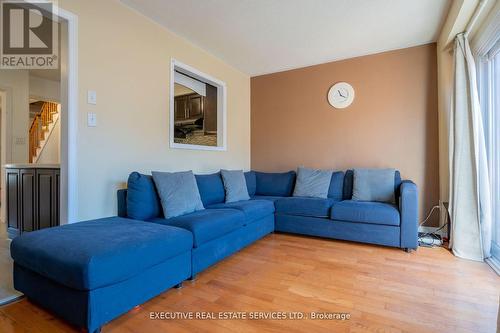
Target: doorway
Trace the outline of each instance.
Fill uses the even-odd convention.
[[[5,165],[16,163],[27,164],[40,162],[60,165],[60,202],[58,212],[61,224],[76,222],[77,215],[76,156],[76,139],[78,106],[77,93],[77,16],[58,7],[58,17],[57,21],[60,26],[60,50],[59,55],[60,65],[58,70],[0,70],[0,103],[1,107],[0,134],[1,141],[0,150],[1,161],[0,212],[0,306],[22,296],[13,289],[12,282],[12,263],[9,250],[10,242],[7,238],[5,199],[6,192],[5,181]],[[50,126],[45,124],[46,128],[55,137],[59,137],[58,152],[47,157],[35,156],[29,133],[34,118],[30,118],[30,106],[32,106],[32,112],[31,116],[35,116],[49,106],[49,113],[53,118]],[[20,87],[21,83],[29,87],[31,78],[32,87],[38,83],[40,89],[36,93]],[[49,87],[57,86],[58,99],[47,92]],[[36,153],[43,156],[42,151],[49,152],[48,146],[42,147],[38,146]],[[48,133],[44,133],[45,137],[49,137]],[[24,126],[24,131],[20,129]]]

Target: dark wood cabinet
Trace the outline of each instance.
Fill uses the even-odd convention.
[[[20,183],[19,179],[20,171],[19,169],[6,169],[6,218],[7,222],[8,234],[9,238],[13,238],[19,234],[20,226],[19,224],[20,220],[19,212],[20,192]]]
[[[203,117],[204,111],[203,106],[205,97],[195,93],[194,94],[190,94],[178,96],[175,97],[175,120],[183,120],[194,119]]]
[[[182,120],[187,119],[188,116],[187,111],[187,96],[183,95],[185,96],[179,96],[175,98],[175,107],[174,105],[175,111],[175,120]]]
[[[60,183],[60,170],[53,168],[6,168],[7,206],[7,214],[8,234],[11,239],[22,233],[41,229],[59,225],[60,221],[60,193],[59,189]]]
[[[36,201],[35,177],[36,169],[20,169],[20,191],[19,189],[20,195],[19,207],[20,215],[20,225],[22,231],[32,231],[37,229],[36,220]]]
[[[200,95],[194,95],[196,96],[191,96],[189,99],[189,109],[188,107],[189,113],[189,118],[195,118],[202,117],[203,115],[203,107],[204,97]]]
[[[204,96],[194,93],[176,96],[174,99],[174,119],[177,125],[182,126],[187,124],[191,124],[198,119],[203,119],[203,129],[205,133],[213,134],[217,133],[217,88],[206,83],[206,96]]]

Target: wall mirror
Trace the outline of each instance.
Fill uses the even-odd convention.
[[[170,146],[174,148],[208,150],[226,150],[226,87],[225,83],[178,61],[173,59],[171,65],[170,104]]]

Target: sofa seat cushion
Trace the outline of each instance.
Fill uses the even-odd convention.
[[[183,215],[167,219],[161,218],[156,218],[149,220],[152,222],[182,228],[190,231],[193,235],[193,239],[194,247],[197,247],[205,243],[222,236],[243,226],[245,217],[243,213],[239,210],[233,209],[206,209]]]
[[[244,225],[248,224],[274,213],[275,209],[273,202],[268,200],[247,200],[243,201],[240,201],[228,203],[212,205],[207,207],[209,209],[222,209],[226,208],[235,209],[240,211],[245,214],[245,218]]]
[[[256,195],[252,197],[251,196],[251,200],[268,200],[273,202],[273,204],[276,200],[284,198],[285,197],[280,196],[276,196],[260,195]]]
[[[283,198],[276,200],[275,204],[277,213],[282,214],[301,216],[316,217],[324,217],[328,218],[330,215],[330,210],[335,200],[328,198],[296,197],[289,197],[287,198]]]
[[[400,216],[398,208],[394,205],[386,203],[361,201],[346,200],[334,203],[331,212],[331,219],[336,220],[374,224],[400,226]]]
[[[11,246],[11,255],[16,264],[73,289],[82,290],[90,290],[114,284],[131,278],[147,269],[176,256],[191,250],[193,242],[191,233],[181,228],[170,227],[119,217],[113,217],[96,220],[76,223],[23,234],[12,241]]]

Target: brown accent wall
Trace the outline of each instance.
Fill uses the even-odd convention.
[[[322,168],[344,169],[356,167],[393,167],[400,170],[403,178],[415,181],[420,191],[420,219],[434,205],[439,203],[437,84],[436,44],[425,45],[260,76],[251,78],[251,169],[266,171],[279,171],[295,169],[299,166]],[[345,109],[335,109],[328,104],[327,95],[329,88],[338,81],[346,81],[354,87],[356,96],[352,105]],[[438,225],[437,216],[426,225]]]

